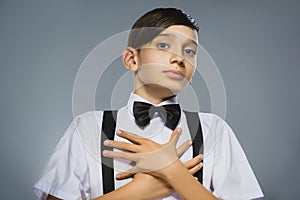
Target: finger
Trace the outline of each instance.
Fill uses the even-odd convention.
[[[176,150],[177,150],[177,153],[178,157],[181,157],[184,152],[191,146],[192,142],[193,141],[190,140],[186,141],[179,146]]]
[[[117,135],[121,137],[130,141],[135,144],[140,144],[141,142],[144,138],[141,137],[137,135],[126,131],[120,130],[118,130],[117,133]]]
[[[135,174],[141,171],[139,169],[137,166],[135,166],[126,172],[129,172],[127,173]]]
[[[192,168],[198,164],[202,161],[203,157],[200,153],[199,155],[184,163],[184,164],[187,169],[191,169]]]
[[[203,165],[202,161],[201,163],[198,164],[192,168],[188,170],[192,175],[193,175],[201,169]]]
[[[127,160],[136,161],[136,156],[134,156],[134,153],[123,152],[119,152],[113,151],[105,150],[103,151],[103,155],[104,157],[113,158],[117,158]]]
[[[128,172],[129,171],[125,172],[124,172],[117,174],[116,179],[118,180],[122,180],[133,177],[134,173]]]
[[[175,143],[176,144],[178,140],[180,135],[181,135],[182,129],[180,128],[176,128],[173,132],[168,143]]]
[[[105,146],[107,146],[115,148],[122,150],[133,152],[138,152],[139,148],[139,146],[137,145],[125,142],[116,141],[112,140],[105,140],[104,143]]]

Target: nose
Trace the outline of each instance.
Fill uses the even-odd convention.
[[[183,56],[182,56],[177,53],[171,53],[170,58],[170,63],[172,64],[176,64],[183,67],[184,65],[184,60]]]

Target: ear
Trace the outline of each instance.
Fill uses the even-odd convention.
[[[132,71],[136,71],[138,67],[137,60],[137,50],[131,47],[126,47],[123,51],[122,56],[122,60],[124,65],[126,69]]]

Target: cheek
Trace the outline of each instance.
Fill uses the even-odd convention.
[[[153,64],[154,63],[150,64],[144,64],[139,66],[138,71],[138,75],[140,80],[144,83],[154,83],[159,81],[159,75],[161,71],[160,66],[157,64]]]
[[[190,64],[186,64],[186,79],[189,81],[192,77],[194,74],[196,69],[194,64],[188,63]]]
[[[139,63],[140,65],[147,64],[153,64],[157,63],[161,65],[168,65],[168,63],[169,53],[165,51],[160,51],[156,49],[152,49],[150,48],[148,49],[144,49],[141,53],[139,57]]]
[[[154,53],[146,57],[142,60],[141,64],[150,64],[155,66],[155,64],[163,65],[167,65],[168,63],[167,64],[168,59],[167,55],[164,55],[164,52],[163,52],[159,54],[159,52],[155,52],[157,53]]]
[[[141,54],[138,65],[138,73],[139,77],[142,82],[147,83],[159,81],[162,71],[167,70],[169,69],[167,61],[167,56],[166,56],[162,54],[164,52],[155,51],[151,51],[151,49],[149,49],[143,54]]]
[[[187,77],[188,80],[191,80],[195,72],[195,68],[191,68],[193,69],[189,70]]]

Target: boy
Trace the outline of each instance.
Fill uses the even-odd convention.
[[[215,115],[206,113],[197,113],[196,123],[200,118],[196,136],[192,134],[193,130],[190,125],[192,121],[189,114],[182,111],[178,103],[177,95],[191,80],[195,70],[198,39],[198,26],[190,16],[180,10],[173,8],[158,8],[147,13],[137,20],[133,26],[128,39],[128,46],[124,51],[122,58],[125,67],[134,73],[134,91],[131,95],[127,105],[119,110],[116,114],[105,114],[101,111],[89,112],[76,117],[57,146],[41,179],[35,184],[35,192],[42,199],[190,199],[250,199],[259,198],[263,196],[260,188],[243,152],[230,127],[221,119]],[[105,146],[118,149],[114,151],[104,150]],[[198,180],[191,175],[197,174]],[[112,180],[117,173],[117,180]],[[112,122],[115,116],[116,124]],[[203,149],[199,148],[203,142]],[[177,143],[181,145],[176,149]],[[203,158],[203,170],[201,161]],[[109,115],[113,116],[107,120]]]

